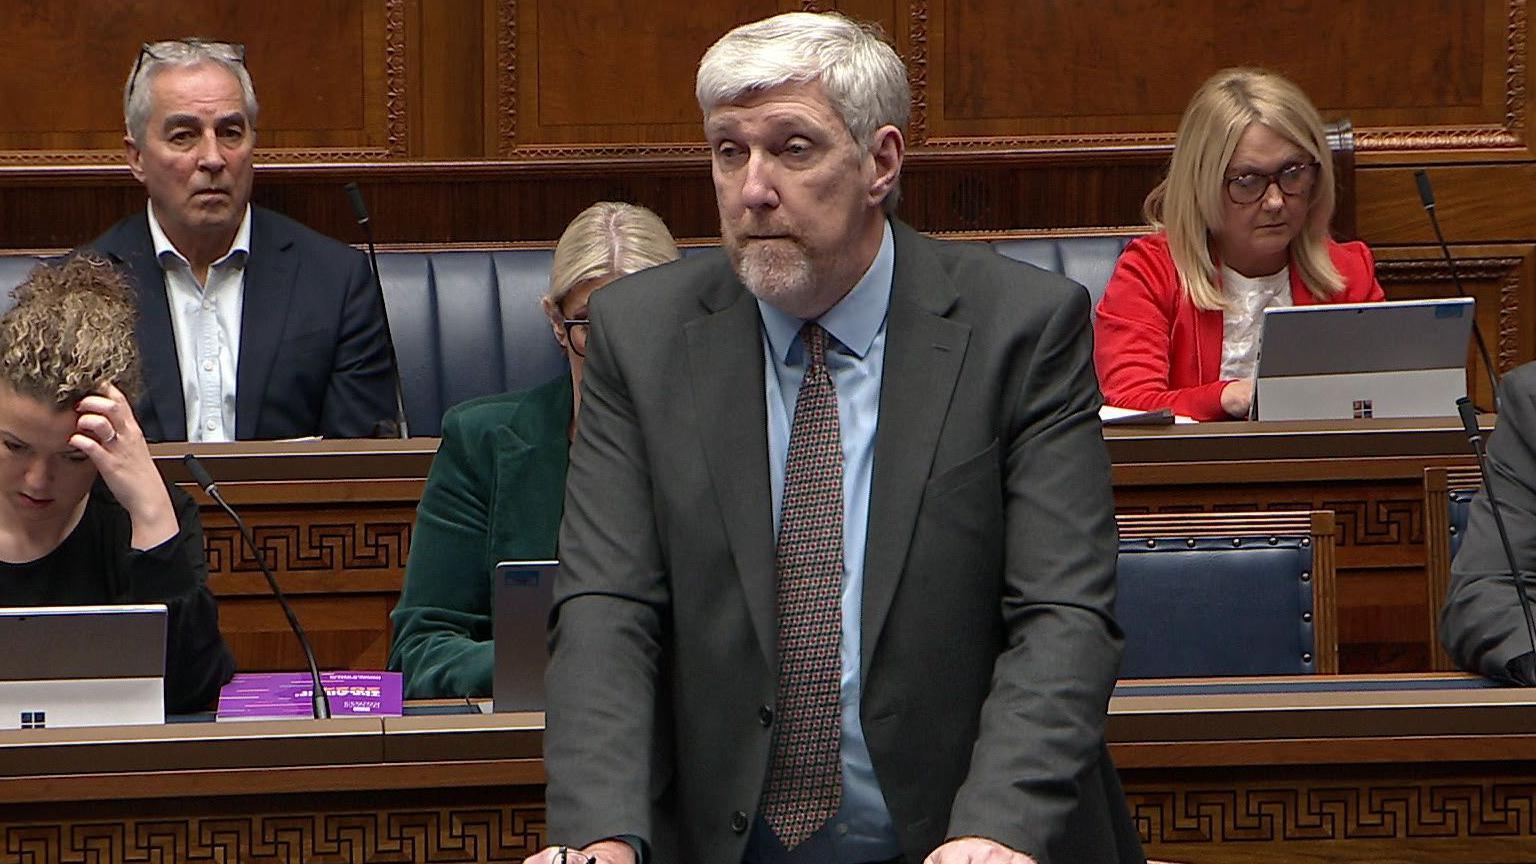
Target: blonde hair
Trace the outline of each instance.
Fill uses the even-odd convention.
[[[676,244],[665,224],[655,213],[644,207],[620,202],[598,202],[585,209],[570,222],[558,242],[555,250],[547,299],[557,305],[575,285],[593,278],[625,275],[680,258]]]
[[[1166,230],[1170,251],[1187,297],[1200,309],[1222,309],[1227,305],[1209,247],[1209,231],[1223,223],[1227,168],[1241,136],[1252,123],[1262,124],[1307,152],[1320,166],[1310,195],[1306,222],[1290,248],[1301,280],[1313,295],[1323,300],[1343,290],[1343,280],[1328,254],[1327,235],[1335,204],[1335,170],[1320,115],[1302,91],[1288,79],[1264,69],[1230,68],[1216,73],[1197,90],[1182,117],[1167,175],[1146,197],[1142,211],[1149,222]]]
[[[73,406],[81,397],[102,391],[107,384],[115,384],[131,402],[140,391],[139,357],[134,333],[135,309],[132,290],[126,278],[104,259],[81,255],[59,264],[39,265],[13,292],[15,306],[0,318],[0,377],[19,394],[59,408]]]

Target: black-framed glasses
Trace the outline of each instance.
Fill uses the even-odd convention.
[[[1226,186],[1229,197],[1234,203],[1241,205],[1251,204],[1263,198],[1271,184],[1277,185],[1283,194],[1290,196],[1302,195],[1312,191],[1321,165],[1316,161],[1302,163],[1292,163],[1273,173],[1249,172],[1226,178]]]
[[[590,319],[582,318],[578,319],[562,319],[562,325],[566,335],[567,343],[578,357],[585,357],[585,347],[590,328]]]
[[[586,854],[578,850],[571,849],[565,846],[560,846],[558,850],[558,855],[556,859],[556,864],[596,864],[598,858]]]
[[[245,44],[190,38],[182,38],[142,43],[129,82],[126,101],[131,101],[139,80],[139,76],[146,56],[153,60],[161,61],[173,59],[170,55],[176,49],[172,46],[183,46],[199,50],[226,62],[244,65],[246,53]]]

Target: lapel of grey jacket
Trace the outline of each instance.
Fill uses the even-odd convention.
[[[731,552],[765,662],[774,669],[776,644],[773,522],[767,448],[764,365],[760,317],[755,300],[734,277],[722,256],[714,281],[699,298],[710,314],[688,322],[684,327],[697,422],[710,481],[715,491]]]
[[[236,395],[236,438],[255,439],[267,386],[289,312],[294,288],[296,265],[292,237],[276,230],[276,226],[259,208],[252,208],[251,247],[244,278]]]
[[[957,299],[956,290],[929,249],[934,242],[893,219],[895,254],[892,297],[889,312],[869,508],[861,621],[861,668],[867,681],[869,665],[900,582],[919,507],[969,341],[970,327],[946,318]]]

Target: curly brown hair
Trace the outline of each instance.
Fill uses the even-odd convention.
[[[125,276],[104,259],[80,254],[61,263],[39,265],[13,292],[15,306],[0,318],[0,378],[19,394],[63,408],[72,405],[84,396],[103,391],[108,383],[116,385],[131,402],[141,390],[139,358],[134,332],[136,314],[132,288]]]

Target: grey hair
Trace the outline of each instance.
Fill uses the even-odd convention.
[[[645,207],[621,202],[598,202],[585,209],[572,220],[560,237],[555,250],[547,299],[557,304],[579,283],[595,278],[626,275],[678,259],[680,255],[673,238],[661,218]]]
[[[749,95],[788,84],[817,82],[853,137],[861,146],[873,146],[876,130],[888,125],[904,131],[910,114],[910,91],[906,67],[876,24],[855,21],[835,12],[820,13],[789,12],[736,27],[718,40],[701,58],[696,79],[696,97],[703,114]],[[898,192],[894,186],[884,202],[888,212],[894,209]]]
[[[252,81],[243,59],[242,51],[227,43],[193,37],[162,41],[149,44],[140,52],[124,86],[123,108],[126,132],[136,145],[143,143],[151,110],[152,79],[167,68],[190,68],[206,64],[213,64],[226,70],[239,81],[249,128],[255,129],[259,110]]]

